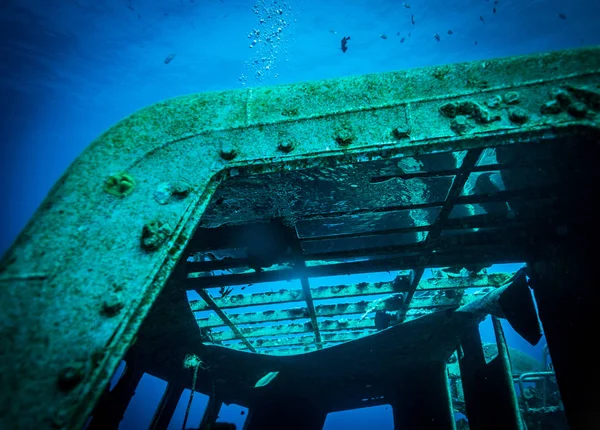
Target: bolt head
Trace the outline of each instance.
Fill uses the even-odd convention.
[[[220,156],[223,160],[230,161],[234,159],[237,155],[237,152],[233,145],[229,144],[223,144],[221,147],[220,152]]]
[[[286,139],[286,140],[281,141],[278,146],[278,150],[285,153],[289,153],[293,150],[295,146],[294,142],[290,139]]]

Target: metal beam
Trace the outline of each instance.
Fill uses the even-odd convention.
[[[349,297],[382,295],[408,291],[409,283],[409,276],[401,274],[394,281],[376,282],[364,282],[355,284],[328,286],[323,286],[311,289],[312,300],[340,299]],[[231,294],[224,297],[217,297],[213,298],[214,303],[221,309],[271,305],[304,301],[304,292],[300,289],[283,289],[271,292],[251,293],[253,287],[251,286],[248,294]],[[509,273],[494,273],[483,275],[476,275],[468,277],[448,278],[436,278],[422,279],[417,287],[417,291],[434,290],[460,289],[475,287],[481,288],[490,287],[497,287],[507,282],[515,274]],[[192,300],[189,305],[194,312],[210,310],[212,308],[203,300]]]
[[[429,261],[424,261],[421,255],[412,254],[363,261],[321,265],[309,267],[301,271],[294,269],[286,269],[275,271],[264,271],[260,273],[252,273],[194,278],[188,278],[182,281],[182,287],[189,289],[198,289],[232,285],[240,285],[294,279],[304,276],[313,277],[323,277],[341,275],[399,270],[406,270],[421,267],[446,267],[461,264],[488,263],[516,263],[523,262],[526,258],[527,254],[522,245],[530,246],[532,242],[525,237],[512,243],[501,243],[496,245],[475,247],[470,249],[460,246],[460,239],[452,239],[457,241],[455,248],[436,252]],[[460,255],[456,252],[460,250]]]
[[[152,421],[148,429],[151,430],[158,430],[165,429],[168,427],[184,389],[185,387],[171,383],[168,383],[165,391],[158,406],[155,411]]]
[[[530,202],[536,200],[555,199],[557,195],[557,186],[544,186],[536,188],[499,191],[492,193],[474,195],[456,196],[453,206],[469,204],[499,203],[521,199],[525,199]],[[322,219],[323,221],[352,215],[385,213],[419,209],[440,208],[446,202],[440,201],[423,204],[390,206],[383,208],[358,210],[347,212],[332,212],[324,214],[313,214],[303,217],[302,220]],[[199,262],[186,262],[188,272],[210,271],[245,267],[249,267],[250,263],[245,259],[233,259]],[[402,229],[386,230],[386,233],[393,232],[413,232],[430,230],[432,226],[415,226]],[[204,249],[199,246],[193,246],[195,242],[188,249],[190,254],[201,252],[206,252],[214,250],[214,246],[208,249]],[[279,263],[294,262],[294,256],[280,259]],[[457,228],[451,222],[443,225],[443,229]],[[303,241],[327,238],[333,238],[328,236],[312,237]],[[361,234],[355,234],[351,236],[361,236]],[[343,237],[343,235],[336,235],[335,237]],[[486,227],[485,224],[477,227]]]
[[[87,428],[91,430],[117,430],[129,404],[143,375],[143,371],[133,363],[127,363],[125,370],[113,389],[104,398],[102,403],[98,405]]]
[[[229,327],[236,336],[239,339],[247,346],[249,350],[255,352],[254,348],[247,339],[243,335],[238,328],[224,312],[217,306],[208,292],[202,289],[195,289],[201,297],[218,316],[222,320],[225,325]]]
[[[537,188],[508,190],[476,195],[467,195],[455,197],[455,205],[501,202],[518,198],[524,198],[529,197],[531,200],[549,198],[555,198],[557,194],[557,190],[556,186],[543,186]],[[311,214],[304,216],[302,220],[335,218],[342,216],[363,214],[370,213],[377,213],[397,211],[411,209],[423,209],[443,206],[444,201],[438,201],[419,204],[411,204],[394,205],[373,209],[374,208],[364,209],[357,209],[352,211]]]
[[[423,258],[424,262],[429,262],[435,249],[443,229],[443,225],[448,219],[455,204],[455,200],[459,197],[467,181],[471,171],[475,166],[484,149],[475,149],[467,152],[467,153],[458,172],[455,177],[445,202],[442,207],[423,244],[429,251]],[[408,293],[405,297],[405,308],[409,307],[415,291],[424,273],[424,267],[419,267],[414,270],[414,275]]]
[[[301,279],[302,289],[306,303],[306,306],[311,324],[312,330],[314,334],[314,338],[317,349],[322,349],[322,341],[320,333],[314,304],[311,293],[309,282],[307,277],[302,277]]]

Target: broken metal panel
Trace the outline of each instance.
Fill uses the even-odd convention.
[[[536,198],[531,196],[527,198],[525,197],[510,198],[510,202],[504,201],[465,205],[458,205],[454,207],[449,219],[445,224],[445,228],[452,228],[453,224],[458,223],[457,218],[473,223],[469,218],[480,216],[486,216],[494,222],[498,222],[503,221],[505,225],[512,223],[529,222],[539,218],[542,213],[548,214],[551,213],[559,214],[558,210],[555,206],[557,200],[550,198]],[[518,207],[518,218],[515,217],[516,214],[513,207]],[[535,194],[540,195],[539,190]],[[485,225],[480,226],[485,228]]]
[[[350,235],[354,236],[363,233],[370,233],[415,227],[422,227],[431,225],[439,212],[439,208],[434,207],[430,208],[392,211],[388,212],[366,213],[343,216],[332,218],[299,220],[296,224],[296,229],[299,239],[313,239],[321,237],[335,237],[344,235]]]
[[[410,157],[405,157],[398,159],[393,163],[384,160],[376,162],[368,163],[373,167],[370,182],[375,183],[383,182],[393,178],[402,178],[406,179],[415,177],[428,176],[446,176],[451,173],[443,173],[458,170],[461,166],[467,151],[457,151],[414,155]]]
[[[519,165],[535,163],[540,164],[544,162],[560,163],[564,154],[564,142],[556,142],[538,146],[533,145],[499,146],[501,147],[486,148],[477,164],[478,167],[497,168],[502,168],[507,165]]]
[[[382,182],[376,183],[371,182],[369,163],[364,163],[345,168],[315,168],[294,172],[277,173],[269,175],[268,179],[243,175],[236,176],[219,188],[203,219],[203,223],[208,226],[219,225],[227,218],[235,222],[242,219],[246,222],[262,220],[261,213],[272,213],[273,209],[277,208],[288,217],[294,214],[305,216],[324,214],[336,214],[343,215],[357,211],[371,211],[410,206],[440,203],[444,201],[452,181],[452,176],[421,178],[413,178],[404,180],[394,177]],[[250,197],[253,201],[253,205],[246,204]]]
[[[296,217],[289,205],[296,190],[276,196],[254,213],[251,208],[229,218],[202,215],[221,180],[239,176],[365,163],[374,160],[397,160],[423,153],[529,143],[538,139],[553,140],[561,136],[590,135],[599,128],[596,99],[600,62],[597,47],[528,56],[294,85],[195,95],[161,102],[128,117],[99,137],[67,170],[0,263],[2,331],[9,333],[0,363],[0,374],[7,375],[11,399],[0,403],[0,427],[20,426],[30,428],[58,427],[80,428],[172,272],[202,218],[203,227],[280,217],[292,222]],[[508,248],[478,255],[503,261],[521,257],[517,251]],[[476,112],[468,100],[483,106],[493,96],[502,96],[499,106]],[[567,109],[558,105],[555,89],[566,91],[573,102]],[[507,92],[519,92],[519,106],[505,103]],[[366,265],[338,265],[338,270],[366,270]],[[453,108],[472,109],[468,115],[448,116]],[[417,254],[401,264],[422,264]],[[389,261],[379,260],[380,269],[390,270]],[[474,253],[471,248],[460,255],[461,261]],[[253,190],[241,197],[252,202]],[[448,254],[445,263],[459,258]]]
[[[368,252],[367,250],[379,248],[400,246],[420,243],[426,240],[428,232],[417,232],[413,233],[386,233],[375,235],[334,239],[327,239],[303,241],[302,244],[303,251],[308,255],[318,253],[336,253],[360,250],[363,252]]]
[[[553,186],[559,184],[564,177],[564,169],[558,169],[555,165],[550,167],[538,168],[534,169],[528,168],[522,168],[506,170],[493,170],[482,172],[475,172],[471,173],[461,195],[486,194],[507,190],[511,191],[518,189],[522,190],[547,186]],[[514,182],[507,186],[501,179],[512,175],[519,178],[519,182]]]

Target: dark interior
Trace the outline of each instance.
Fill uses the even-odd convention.
[[[246,429],[287,428],[319,428],[328,412],[384,403],[394,406],[396,428],[451,428],[445,414],[449,406],[444,394],[445,364],[457,349],[471,358],[474,324],[470,317],[455,312],[460,302],[449,300],[424,309],[415,296],[425,268],[463,268],[476,279],[480,270],[494,263],[527,262],[529,286],[533,289],[570,427],[576,428],[590,421],[591,388],[575,390],[570,382],[590,359],[585,352],[592,305],[591,247],[596,244],[597,226],[593,208],[600,171],[597,166],[600,136],[593,129],[575,128],[502,140],[497,135],[476,148],[348,164],[334,157],[320,167],[256,175],[241,169],[220,184],[182,258],[127,355],[127,370],[114,391],[107,391],[96,410],[89,428],[115,428],[142,373],[149,373],[169,382],[169,389],[153,422],[154,429],[168,421],[184,387],[212,396],[202,425],[214,420],[220,403],[236,403],[250,408]],[[326,326],[367,307],[367,303],[339,303],[328,308],[316,304],[315,296],[332,297],[330,290],[310,291],[307,279],[336,275],[396,271],[403,271],[386,290],[394,295],[394,322],[383,329],[370,317],[369,324],[356,328],[358,339],[326,347],[337,331]],[[315,341],[304,345],[308,353],[274,356],[258,350],[250,328],[238,327],[239,322],[283,321],[301,331]],[[300,278],[302,290],[279,291],[269,303],[297,303],[297,307],[276,314],[256,313],[243,320],[227,311],[241,306],[252,312],[252,285]],[[464,377],[465,399],[486,391],[500,411],[511,406],[502,399],[500,370],[490,367],[485,380],[495,380],[493,387],[478,388],[476,375],[470,395]],[[227,348],[195,314],[212,310],[238,348]],[[192,371],[181,364],[189,353],[202,358],[195,384]],[[264,374],[279,371],[274,381],[259,391],[253,386]],[[485,418],[472,417],[471,428],[485,428]],[[227,288],[247,284],[244,293],[229,294]],[[189,301],[185,291],[195,291],[204,301]],[[256,295],[257,304],[266,303],[266,295]],[[481,403],[478,409],[489,412],[494,407]],[[221,295],[206,293],[210,288],[220,288]],[[452,147],[464,147],[457,140]],[[355,291],[345,296],[361,296]]]

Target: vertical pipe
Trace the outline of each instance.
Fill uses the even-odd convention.
[[[156,410],[148,430],[159,430],[167,428],[171,420],[184,389],[182,386],[169,383]]]
[[[493,327],[496,338],[498,357],[502,370],[503,385],[506,385],[508,399],[510,406],[507,410],[512,415],[507,418],[514,422],[514,428],[516,429],[523,430],[524,428],[515,391],[509,354],[504,334],[500,320],[496,317],[492,316]]]
[[[452,404],[445,363],[438,363],[421,369],[416,369],[397,383],[398,387],[392,406],[394,417],[394,428],[400,429],[445,430],[455,430],[455,425]]]
[[[209,398],[208,403],[204,412],[200,426],[200,430],[209,429],[216,420],[219,412],[222,406],[222,402],[214,395]]]
[[[591,352],[595,341],[599,299],[597,257],[593,249],[600,241],[600,233],[595,224],[582,224],[580,233],[574,230],[570,234],[572,242],[558,247],[542,250],[545,254],[528,263],[528,271],[540,318],[544,331],[566,418],[572,430],[600,428],[600,416],[597,412],[599,398],[597,388],[600,384],[600,372],[586,372],[587,369],[598,369],[597,356]]]
[[[144,373],[133,365],[128,364],[123,374],[113,389],[107,396],[103,404],[99,405],[95,411],[88,427],[88,430],[105,430],[118,429],[120,423],[140,381]]]

